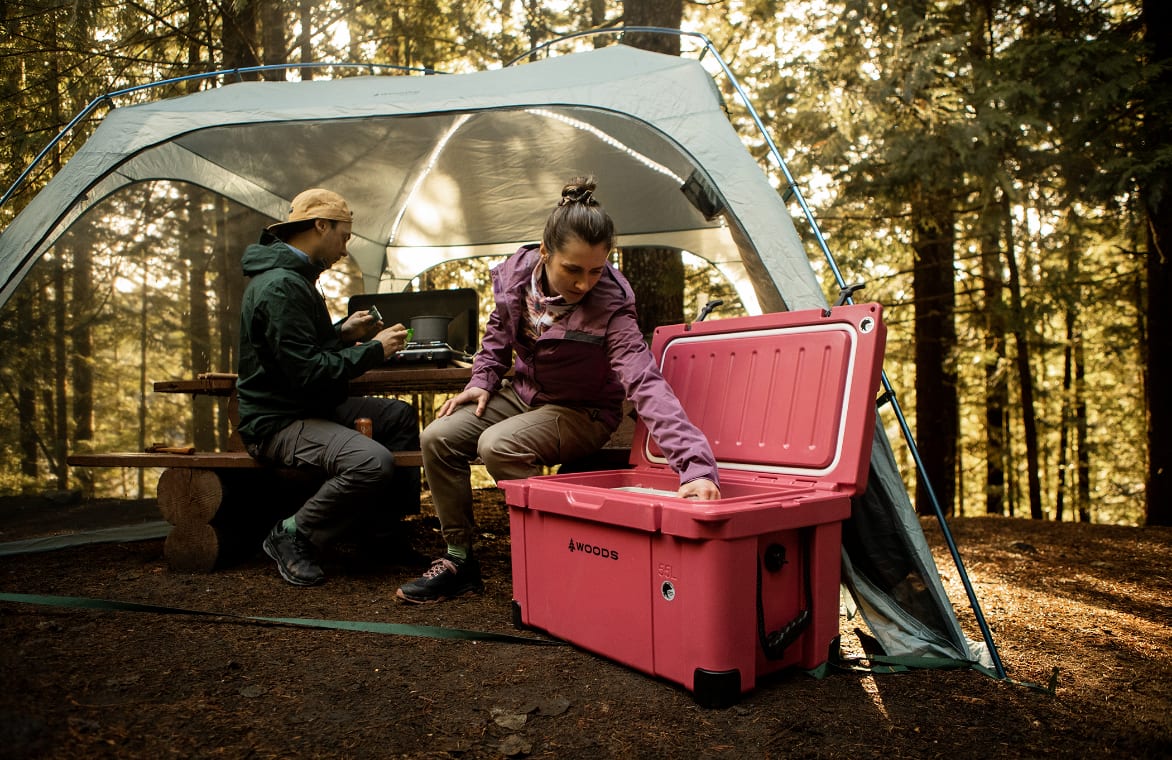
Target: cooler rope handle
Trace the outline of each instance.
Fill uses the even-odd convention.
[[[762,565],[765,561],[759,556],[756,570],[757,590],[756,606],[758,635],[762,649],[768,660],[781,660],[787,648],[795,642],[810,622],[810,606],[813,592],[810,587],[809,556],[805,530],[801,531],[801,545],[804,599],[805,605],[791,621],[772,633],[766,633],[764,614]]]

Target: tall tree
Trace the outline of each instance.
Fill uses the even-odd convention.
[[[1034,399],[1034,383],[1032,371],[1032,344],[1023,304],[1022,281],[1012,224],[1007,231],[1005,245],[1005,254],[1009,275],[1010,305],[1013,326],[1012,331],[1015,344],[1015,355],[1022,413],[1023,436],[1026,449],[1026,473],[1031,518],[1040,519],[1044,516],[1042,504],[1037,423]],[[1008,196],[1003,196],[1006,216],[1010,214]]]
[[[917,183],[910,197],[915,258],[913,273],[915,323],[916,407],[918,420],[932,422],[918,425],[917,438],[927,477],[917,480],[916,505],[920,513],[933,514],[927,488],[930,484],[944,514],[951,514],[954,502],[957,465],[957,440],[959,408],[955,351],[956,341],[954,273],[955,240],[954,217],[950,198],[937,187],[926,187]]]
[[[1163,297],[1172,290],[1172,112],[1172,6],[1159,0],[1144,0],[1142,6],[1144,37],[1148,47],[1148,65],[1152,73],[1142,103],[1145,149],[1149,162],[1141,177],[1140,192],[1146,220],[1146,332],[1145,361],[1147,368],[1146,396],[1148,439],[1148,469],[1146,487],[1146,525],[1172,526],[1172,395],[1168,391],[1172,384],[1172,315],[1163,304]]]
[[[981,260],[981,278],[983,293],[985,393],[985,513],[996,515],[1006,514],[1006,464],[1008,460],[1008,435],[1009,393],[1006,348],[1006,311],[1004,301],[1001,257],[1002,229],[1012,221],[1002,217],[1002,206],[995,198],[997,191],[990,178],[986,185],[987,190],[982,200],[979,225]]]
[[[629,247],[622,250],[621,268],[632,286],[636,300],[639,324],[644,335],[649,337],[658,325],[683,323],[684,265],[680,251],[666,248],[650,247]],[[678,29],[682,21],[682,0],[624,0],[624,22],[626,26],[647,26]],[[680,40],[677,35],[661,33],[628,33],[623,42],[638,48],[675,56],[680,55]],[[620,179],[602,177],[601,183],[616,182]],[[605,186],[599,191],[605,198]]]

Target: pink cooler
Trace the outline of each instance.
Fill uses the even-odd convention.
[[[706,433],[719,463],[722,499],[707,502],[675,498],[678,479],[640,421],[634,434],[630,469],[546,476],[502,482],[510,512],[515,623],[537,629],[641,671],[685,686],[702,705],[723,706],[754,688],[758,677],[787,667],[814,668],[824,663],[838,635],[841,523],[850,515],[850,497],[863,489],[867,477],[885,335],[879,304],[859,304],[672,326],[656,330],[651,349],[692,422]]]

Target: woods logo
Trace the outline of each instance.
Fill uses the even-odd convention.
[[[568,543],[568,549],[571,553],[578,552],[582,552],[606,559],[619,560],[619,551],[576,541],[572,537]]]

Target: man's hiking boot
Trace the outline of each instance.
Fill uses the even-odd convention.
[[[404,585],[397,590],[396,596],[404,602],[418,604],[440,602],[455,597],[473,593],[482,593],[484,589],[478,562],[472,555],[463,560],[447,555],[433,561],[429,569],[418,579]]]
[[[263,543],[264,552],[276,562],[280,574],[284,580],[293,585],[304,586],[318,585],[325,580],[325,575],[315,559],[316,549],[307,537],[299,531],[288,533],[279,521],[270,532]]]

